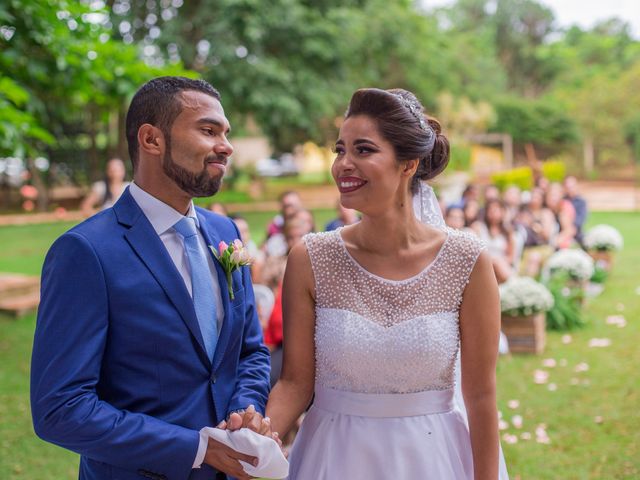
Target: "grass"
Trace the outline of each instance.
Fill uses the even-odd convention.
[[[608,223],[619,229],[625,238],[625,249],[617,254],[613,271],[606,283],[605,291],[598,297],[589,301],[584,311],[587,324],[585,328],[571,332],[572,341],[568,345],[562,342],[563,333],[548,332],[546,352],[541,356],[514,356],[501,359],[498,367],[499,407],[508,422],[514,414],[523,416],[522,429],[509,428],[506,432],[511,434],[532,433],[534,440],[502,445],[512,478],[536,479],[640,479],[640,416],[636,413],[640,400],[637,367],[640,362],[638,314],[640,310],[640,296],[636,291],[640,284],[637,272],[637,259],[640,252],[640,215],[624,213],[592,214],[591,223]],[[533,384],[533,374],[538,369],[550,372],[549,382],[557,385],[557,390],[550,391],[547,384]],[[552,443],[548,445],[536,443],[534,429],[538,424],[544,424]],[[605,324],[606,316],[623,314],[629,323],[624,329]],[[588,343],[591,338],[609,338],[613,344],[605,348],[589,348]],[[565,367],[544,368],[543,358],[567,361]],[[589,367],[588,372],[575,372],[576,365],[585,362]],[[520,408],[512,409],[506,405],[509,400],[519,400]],[[602,423],[596,423],[596,417],[602,417]]]
[[[640,404],[637,369],[640,364],[640,351],[637,347],[640,330],[640,296],[636,292],[640,282],[637,272],[637,259],[640,254],[640,215],[625,213],[598,213],[592,215],[591,223],[608,223],[619,229],[625,237],[625,249],[617,255],[613,273],[607,281],[605,292],[589,302],[585,309],[587,327],[571,333],[572,343],[562,343],[562,333],[549,332],[545,355],[501,357],[498,369],[499,407],[507,421],[514,415],[523,416],[523,427],[518,429],[511,427],[503,433],[519,434],[530,431],[534,439],[513,444],[502,443],[512,479],[640,479],[640,417],[636,411]],[[41,441],[33,433],[30,419],[28,381],[32,337],[35,324],[35,314],[17,320],[0,316],[0,480],[30,479],[53,480],[77,478],[77,455]],[[56,237],[73,224],[60,224],[0,228],[0,271],[38,274],[47,249]],[[245,214],[252,227],[254,236],[258,241],[272,213]],[[557,390],[551,392],[546,385],[533,384],[533,375],[536,368],[550,372],[549,382],[555,383]],[[624,329],[605,324],[606,316],[623,313],[629,323]],[[536,443],[534,429],[543,422],[552,442],[548,445]],[[590,338],[609,338],[613,344],[605,348],[588,348]],[[565,367],[543,368],[542,361],[548,358],[567,361]],[[320,227],[331,215],[330,211],[322,211],[315,217]],[[575,366],[583,361],[590,366],[587,372],[575,373]],[[507,401],[519,400],[520,406],[515,409],[508,408]],[[602,423],[595,422],[595,417],[602,417]],[[572,385],[572,379],[578,379],[578,385]]]

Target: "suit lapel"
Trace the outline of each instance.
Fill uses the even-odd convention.
[[[231,310],[231,306],[226,277],[226,273],[209,248],[209,254],[212,255],[217,274],[222,300],[224,311],[224,317],[217,344],[213,362],[214,368],[218,366],[223,356],[229,341],[230,335],[233,330]],[[221,239],[217,232],[211,226],[207,224],[205,217],[196,211],[200,225],[200,229],[207,244],[217,250],[219,242],[223,240],[228,243],[231,239]]]
[[[163,243],[146,217],[135,202],[127,189],[122,197],[114,207],[120,223],[131,226],[125,235],[127,241],[155,278],[179,313],[191,333],[200,347],[200,357],[207,362],[209,362],[193,303],[185,284]]]

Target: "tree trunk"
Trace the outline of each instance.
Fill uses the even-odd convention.
[[[118,113],[118,133],[117,142],[116,155],[123,160],[126,164],[129,157],[128,152],[126,133],[126,116],[127,110],[126,105],[122,104],[119,108]]]
[[[524,146],[527,162],[533,169],[537,165],[538,161],[534,145],[531,143],[526,143]]]
[[[38,191],[38,196],[36,202],[37,210],[43,212],[47,210],[48,206],[48,193],[46,185],[39,171],[36,167],[33,158],[27,158],[26,160],[27,168],[30,174],[33,185]]]
[[[590,136],[586,136],[584,140],[583,145],[583,164],[586,175],[593,173],[595,162],[595,151],[594,147],[593,140]]]
[[[96,128],[97,118],[97,107],[93,104],[88,105],[89,115],[89,122],[87,130],[90,140],[90,145],[88,153],[89,167],[89,177],[92,182],[96,181],[101,177],[101,173],[99,164],[98,151],[96,141],[97,132]]]

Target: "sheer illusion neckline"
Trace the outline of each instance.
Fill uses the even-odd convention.
[[[408,278],[399,280],[393,280],[374,274],[361,265],[349,251],[343,238],[341,232],[344,227],[339,227],[335,232],[339,244],[342,250],[351,263],[359,270],[368,276],[381,282],[396,285],[400,285],[410,283],[419,279],[426,275],[439,260],[443,253],[451,237],[451,233],[445,229],[446,237],[439,249],[434,259],[419,272],[416,274]]]

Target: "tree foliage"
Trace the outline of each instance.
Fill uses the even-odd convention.
[[[414,91],[431,113],[442,117],[450,135],[461,137],[489,131],[510,132],[517,144],[544,146],[547,152],[577,151],[579,141],[590,142],[599,161],[628,159],[637,143],[635,114],[640,108],[640,42],[631,35],[628,23],[613,18],[586,30],[575,26],[564,31],[557,28],[552,11],[536,0],[458,0],[450,7],[426,11],[410,0],[387,1],[381,0],[176,0],[130,1],[7,0],[0,7],[0,156],[47,157],[56,163],[77,163],[75,171],[95,175],[107,153],[125,153],[122,123],[128,98],[146,79],[163,74],[200,75],[220,89],[227,114],[239,135],[257,128],[269,138],[276,152],[290,151],[296,144],[312,139],[321,145],[333,141],[339,120],[354,89],[366,86],[407,88]]]

